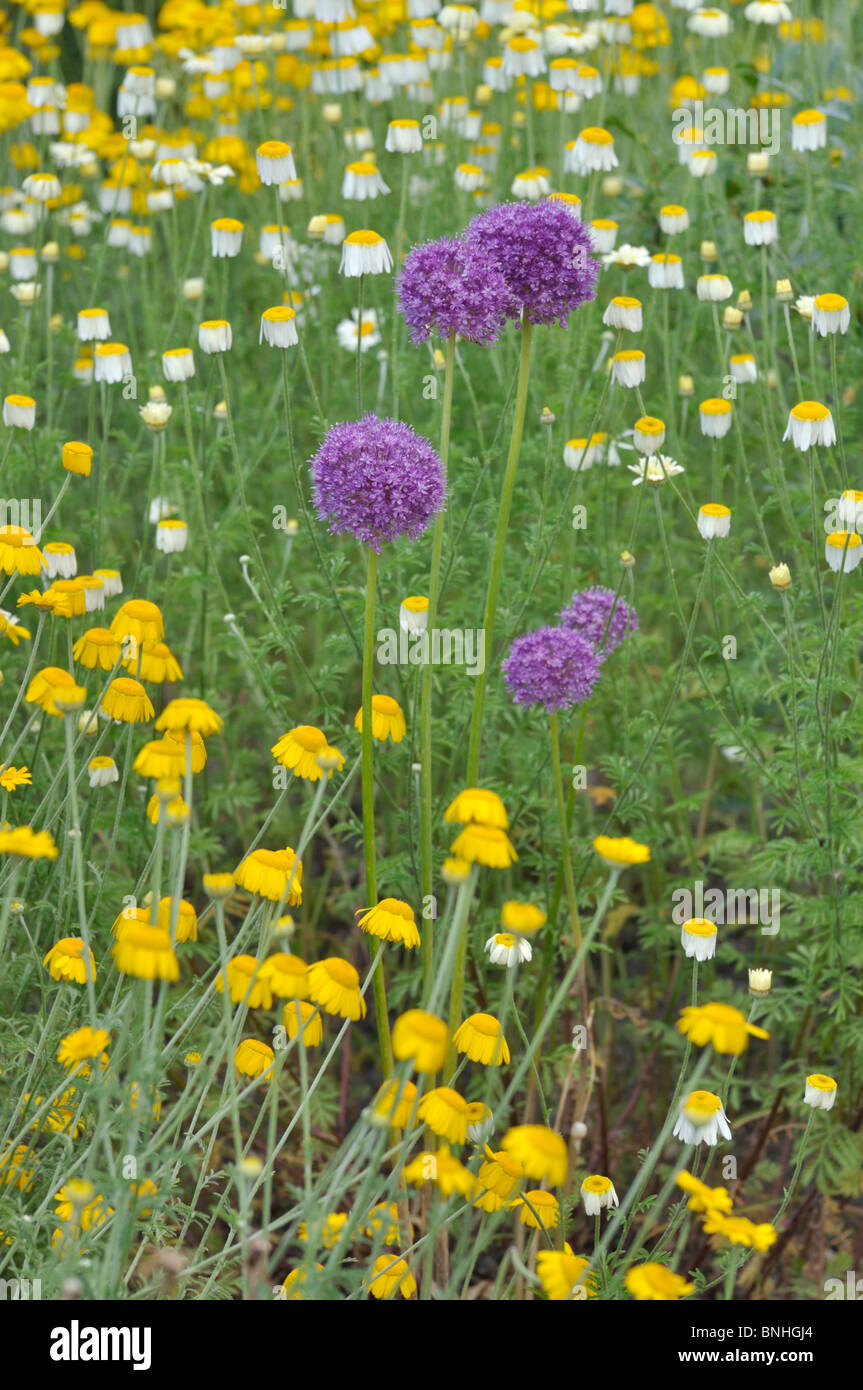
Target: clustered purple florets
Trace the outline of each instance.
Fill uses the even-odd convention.
[[[486,346],[497,340],[507,320],[526,320],[533,324],[567,323],[569,314],[594,296],[599,264],[588,232],[568,205],[551,199],[535,204],[520,202],[500,204],[474,218],[460,238],[442,238],[413,247],[406,258],[397,283],[400,307],[414,343],[424,342],[433,332],[447,338],[453,334]]]
[[[598,263],[588,231],[564,202],[544,200],[535,204],[520,202],[499,204],[480,214],[471,221],[464,234],[466,244],[485,253],[501,271],[511,292],[512,304],[507,316],[518,319],[521,311],[531,324],[567,323],[569,314],[594,296],[598,272]]]
[[[600,673],[600,664],[591,642],[585,637],[571,629],[546,626],[515,638],[501,669],[515,704],[542,705],[551,714],[589,699]]]
[[[541,705],[550,713],[569,708],[589,698],[599,677],[601,664],[638,626],[636,612],[612,590],[597,586],[573,594],[570,605],[560,613],[560,626],[546,626],[516,638],[502,667],[505,682],[516,704]]]
[[[331,428],[310,463],[316,511],[334,533],[348,532],[380,554],[382,545],[405,535],[415,540],[443,508],[446,489],[443,463],[433,447],[406,424],[368,414],[358,421],[338,424]]]
[[[421,344],[434,332],[445,338],[455,334],[464,339],[485,345],[495,342],[504,326],[510,310],[512,297],[504,277],[489,256],[480,248],[471,249],[461,240],[444,237],[412,247],[406,258],[397,282],[400,309],[409,328],[412,342]]]
[[[570,605],[558,614],[563,626],[579,633],[588,638],[596,650],[600,660],[603,660],[618,648],[630,633],[637,629],[638,621],[634,610],[610,588],[595,586],[573,594]]]

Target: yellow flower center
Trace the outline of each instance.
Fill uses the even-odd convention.
[[[687,1096],[684,1105],[684,1112],[687,1118],[694,1123],[703,1123],[711,1118],[721,1110],[721,1101],[718,1095],[704,1091],[694,1091]]]
[[[716,934],[716,926],[702,918],[688,920],[683,925],[683,930],[692,935],[700,937],[709,937]]]
[[[327,972],[332,980],[343,988],[348,989],[357,989],[359,985],[359,978],[355,969],[350,963],[337,958],[333,958],[327,962]]]
[[[841,295],[830,293],[827,293],[816,296],[815,301],[815,307],[822,311],[831,312],[837,312],[842,310],[847,307],[847,300]]]
[[[812,1074],[807,1077],[807,1084],[817,1090],[827,1092],[837,1089],[837,1084],[835,1080],[825,1074]]]
[[[346,244],[355,245],[371,246],[379,243],[383,240],[376,232],[369,230],[360,230],[350,234],[346,238]]]
[[[600,127],[589,127],[582,130],[580,133],[579,139],[586,143],[594,145],[613,145],[613,135],[607,130]]]

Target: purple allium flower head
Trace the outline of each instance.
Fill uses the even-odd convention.
[[[515,638],[502,667],[505,682],[515,704],[542,705],[550,714],[588,700],[599,677],[600,669],[598,658],[590,641],[584,636],[568,628],[547,626]]]
[[[369,414],[358,421],[337,424],[330,429],[309,465],[314,484],[314,502],[319,518],[329,521],[330,532],[339,533],[347,531],[379,553],[383,544],[406,534],[415,540],[442,509],[446,495],[443,462],[430,444],[404,423]]]
[[[399,306],[409,328],[412,342],[421,344],[434,332],[445,338],[455,333],[465,339],[485,345],[493,343],[500,334],[512,309],[512,295],[501,272],[479,243],[469,246],[461,240],[443,238],[414,246],[407,255],[397,281]]]
[[[498,204],[471,220],[463,236],[469,245],[480,246],[500,268],[514,297],[508,316],[518,319],[523,308],[525,317],[531,324],[550,324],[558,320],[565,327],[569,313],[594,297],[599,265],[588,231],[563,202],[544,199],[538,203],[517,202]]]
[[[584,635],[591,643],[602,661],[620,646],[629,634],[638,628],[638,620],[634,610],[610,588],[595,586],[573,594],[570,605],[560,612],[560,616],[563,626]]]

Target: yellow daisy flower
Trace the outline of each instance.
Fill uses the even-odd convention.
[[[565,1182],[568,1169],[568,1157],[566,1143],[558,1133],[544,1126],[531,1124],[513,1127],[503,1136],[502,1147],[505,1151],[522,1164],[526,1176],[538,1180],[546,1180],[554,1186],[560,1186]]]
[[[740,1011],[729,1005],[718,1003],[709,1003],[701,1006],[690,1006],[683,1009],[677,1025],[678,1030],[696,1046],[701,1047],[710,1043],[719,1054],[739,1055],[747,1049],[750,1035],[764,1040],[770,1036],[766,1031],[749,1023]]]
[[[695,1286],[659,1263],[653,1262],[632,1266],[627,1272],[625,1278],[626,1288],[636,1301],[676,1301],[694,1292]]]
[[[453,1037],[453,1043],[457,1052],[465,1054],[472,1061],[489,1066],[498,1066],[510,1063],[510,1052],[498,1020],[488,1013],[478,1013],[470,1016],[461,1024]]]
[[[339,1017],[355,1020],[365,1017],[366,1005],[360,989],[359,974],[350,963],[339,958],[329,958],[308,966],[309,998],[326,1012]]]
[[[404,715],[397,701],[390,696],[375,694],[372,698],[372,738],[384,742],[389,736],[395,744],[401,742],[406,732],[406,725]],[[362,707],[355,716],[354,727],[362,733]]]
[[[412,1060],[415,1070],[423,1074],[431,1074],[441,1069],[445,1061],[449,1040],[447,1025],[440,1019],[424,1010],[414,1009],[404,1013],[395,1022],[392,1032],[393,1053],[397,1060]]]

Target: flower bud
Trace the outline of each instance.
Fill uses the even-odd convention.
[[[767,969],[749,969],[748,974],[748,983],[750,993],[755,996],[764,996],[770,993],[772,988],[772,971]]]

